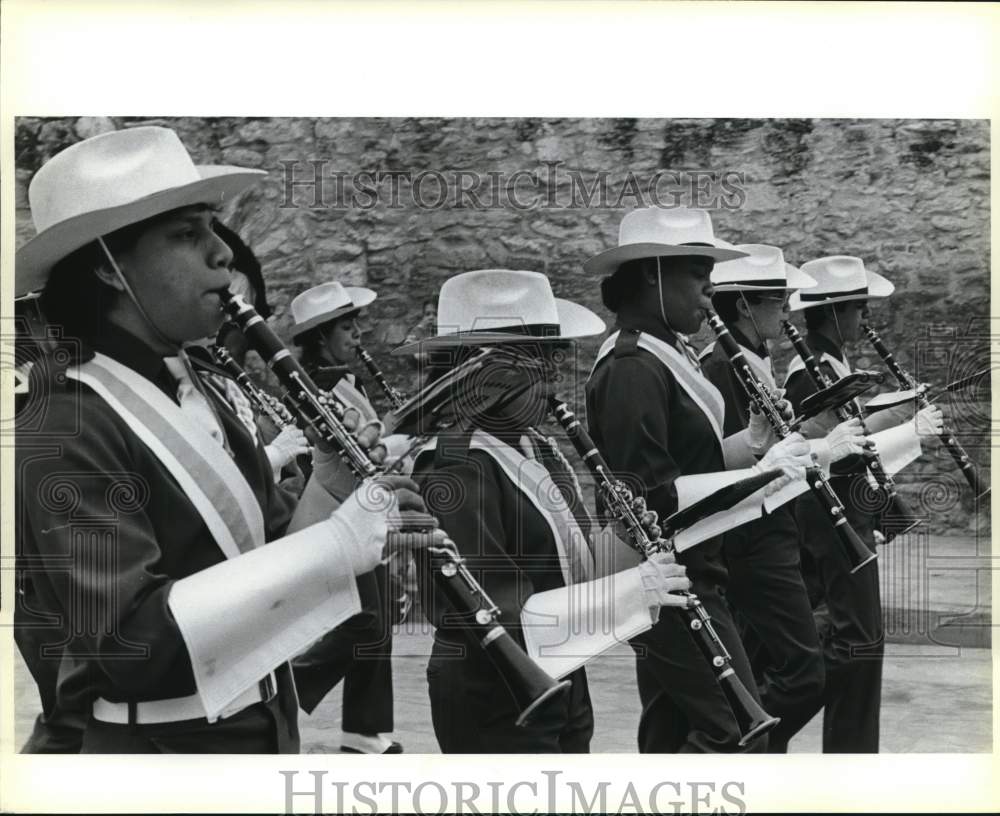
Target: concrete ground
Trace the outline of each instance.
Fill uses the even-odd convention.
[[[988,752],[992,750],[992,667],[989,633],[991,559],[981,549],[989,545],[967,538],[939,538],[904,541],[880,551],[888,639],[884,671],[881,725],[881,751],[887,753],[924,752]],[[592,752],[634,752],[639,709],[631,650],[624,644],[587,665],[596,723]],[[410,753],[436,753],[424,674],[431,638],[429,628],[416,621],[406,624],[394,640],[395,736]],[[311,716],[301,716],[303,750],[315,754],[339,750],[340,690],[335,689]],[[39,706],[31,677],[17,656],[15,705],[17,742],[23,744]],[[791,744],[792,752],[819,752],[821,716],[816,717]]]

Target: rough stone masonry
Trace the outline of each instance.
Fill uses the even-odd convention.
[[[301,290],[329,278],[378,290],[366,345],[392,380],[407,391],[417,384],[414,364],[387,354],[420,318],[421,303],[434,299],[443,280],[461,271],[493,267],[526,268],[547,273],[557,294],[582,302],[609,319],[599,300],[597,282],[583,278],[582,262],[617,241],[617,226],[625,210],[652,202],[637,199],[628,179],[679,178],[679,204],[710,206],[717,234],[729,241],[779,244],[793,264],[830,254],[855,254],[898,286],[890,304],[874,310],[873,320],[905,367],[938,385],[990,364],[989,267],[989,125],[979,120],[648,119],[500,119],[67,117],[18,119],[16,137],[18,243],[32,235],[26,189],[39,164],[69,144],[107,129],[153,124],[175,128],[198,162],[239,164],[268,170],[268,179],[227,207],[222,218],[241,232],[263,263],[279,332],[288,337],[290,299]],[[332,187],[318,200],[307,184],[287,188],[288,179],[312,179],[312,161],[322,174],[373,179],[421,173],[509,180],[520,172],[521,187],[555,167],[560,173],[534,206],[523,208],[502,196],[498,206],[454,206],[455,201],[441,202],[432,178],[421,189],[423,207],[404,182],[398,207],[387,196],[373,206],[340,206]],[[939,446],[931,441],[928,454],[898,477],[902,492],[929,515],[933,530],[975,532],[986,523],[972,512],[970,493]],[[972,391],[941,401],[964,445],[983,467],[989,463],[989,378]],[[567,379],[566,396],[579,400],[599,339],[579,345],[575,384]],[[585,194],[603,171],[611,195],[568,207],[575,173]],[[883,368],[868,346],[858,346],[854,358],[861,367]],[[727,172],[738,194],[713,198],[713,186]],[[690,179],[701,180],[707,198],[694,202]],[[785,343],[774,350],[781,372],[791,352]]]

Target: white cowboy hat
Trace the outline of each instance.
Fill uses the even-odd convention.
[[[707,211],[680,207],[671,209],[648,207],[631,211],[625,214],[620,225],[618,246],[593,257],[584,264],[584,271],[589,275],[611,275],[622,264],[628,261],[643,258],[675,256],[700,256],[712,258],[718,263],[741,257],[744,253],[738,251],[730,244],[714,236],[711,219]]]
[[[747,255],[714,268],[711,274],[711,281],[716,292],[783,290],[816,287],[817,281],[794,266],[785,261],[782,250],[775,246],[760,244],[737,244],[736,248]]]
[[[462,273],[447,280],[441,287],[437,312],[437,335],[393,349],[393,354],[407,354],[460,345],[487,345],[529,342],[552,342],[600,334],[606,327],[603,320],[586,307],[553,296],[548,277],[533,271],[490,269]]]
[[[859,258],[850,256],[829,256],[810,261],[802,265],[800,270],[817,281],[817,285],[804,292],[794,292],[789,299],[789,309],[795,311],[817,306],[849,301],[875,299],[888,297],[895,289],[894,285],[884,277],[865,268],[863,261]]]
[[[263,171],[222,165],[196,166],[174,130],[158,127],[140,127],[101,134],[77,143],[56,154],[37,171],[29,187],[29,204],[37,234],[16,252],[15,283],[16,294],[44,287],[51,266],[87,243],[129,225],[181,207],[203,203],[217,207],[267,174]]]
[[[311,329],[328,322],[357,311],[373,302],[378,297],[374,291],[363,287],[343,286],[340,282],[333,281],[315,286],[297,295],[291,302],[291,311],[293,319],[293,339],[297,340],[302,335]]]

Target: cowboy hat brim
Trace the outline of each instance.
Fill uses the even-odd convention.
[[[374,301],[377,297],[377,293],[364,287],[343,287],[351,299],[351,303],[317,314],[305,321],[292,327],[293,335],[293,340],[297,340],[301,335],[316,327],[362,309]]]
[[[868,292],[862,293],[833,294],[829,297],[824,296],[822,300],[809,300],[803,301],[799,292],[793,292],[789,299],[788,307],[790,311],[800,311],[804,309],[838,303],[859,300],[883,299],[889,296],[895,290],[895,286],[887,279],[877,273],[867,270]]]
[[[817,285],[817,281],[794,266],[786,262],[786,282],[782,285],[771,284],[767,285],[760,285],[747,282],[733,282],[713,283],[714,292],[747,291],[781,291],[797,289],[810,288]]]
[[[712,258],[718,263],[746,256],[747,253],[737,250],[725,242],[716,240],[716,246],[700,245],[673,245],[654,243],[637,243],[616,247],[605,251],[587,261],[584,265],[584,271],[589,275],[609,275],[614,273],[620,265],[628,261],[644,258],[680,256],[696,256]]]
[[[395,348],[390,354],[394,355],[415,354],[449,347],[530,343],[545,343],[560,342],[600,334],[606,330],[606,324],[596,313],[581,305],[559,298],[554,298],[559,321],[559,335],[537,336],[512,332],[494,331],[461,331],[427,338]]]
[[[202,178],[197,181],[164,190],[118,206],[91,211],[61,221],[42,231],[17,250],[15,262],[15,290],[18,294],[43,288],[53,265],[68,255],[100,237],[122,228],[179,208],[198,204],[221,205],[267,175],[265,171],[221,165],[209,165],[196,167]]]

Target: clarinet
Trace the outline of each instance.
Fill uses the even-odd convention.
[[[657,552],[674,552],[672,537],[663,540],[655,512],[647,510],[643,497],[635,497],[623,482],[615,478],[593,441],[563,400],[551,395],[549,401],[551,411],[592,474],[609,515],[621,523],[628,532],[628,544],[645,558]],[[674,611],[685,616],[687,625],[699,649],[709,663],[736,719],[741,735],[739,744],[743,746],[774,728],[781,721],[766,712],[746,688],[732,667],[732,658],[713,626],[710,616],[696,596],[689,592],[683,592],[688,607]]]
[[[903,500],[898,494],[894,480],[885,470],[881,458],[875,449],[874,444],[868,441],[861,454],[868,469],[886,499],[886,515],[900,520],[900,523],[884,530],[886,543],[891,542],[896,536],[906,532],[920,524],[920,520],[915,518]],[[832,380],[819,366],[805,340],[790,321],[784,319],[781,324],[782,329],[803,362],[808,375],[818,389],[829,388],[832,384]],[[856,399],[834,410],[839,421],[856,418],[861,422],[862,429],[866,436],[869,432],[864,417],[864,412]]]
[[[371,356],[361,345],[356,347],[357,355],[381,389],[382,389],[389,401],[393,410],[396,410],[405,404],[407,398],[404,394],[389,383]]]
[[[983,480],[968,454],[957,440],[954,434],[945,427],[939,437],[952,458],[961,470],[977,499],[985,498],[990,492],[991,488]],[[880,337],[871,326],[864,324],[862,329],[874,348],[902,388],[915,390],[921,409],[931,405],[923,387],[918,385],[912,376],[901,367]]]
[[[429,516],[407,529],[389,530],[388,541],[395,546],[401,541],[411,548],[423,544],[432,561],[434,582],[453,609],[455,621],[473,641],[483,647],[519,707],[518,725],[526,725],[548,703],[557,700],[571,686],[569,681],[556,681],[531,659],[499,622],[500,610],[469,571],[454,542],[433,528],[433,518]],[[302,428],[312,430],[320,440],[334,447],[354,473],[365,482],[386,472],[385,467],[374,461],[343,424],[344,407],[319,389],[299,363],[256,311],[239,296],[225,291],[220,296],[227,312],[246,337],[250,347],[258,353],[277,377],[285,392],[286,404]]]
[[[739,345],[731,335],[722,320],[713,311],[707,311],[707,321],[717,336],[717,341],[725,353],[731,366],[755,409],[765,417],[778,437],[783,440],[792,433],[791,428],[778,409],[771,394],[753,372],[741,351]],[[846,520],[843,505],[818,466],[806,467],[806,480],[810,490],[824,508],[851,566],[851,573],[856,572],[866,564],[876,559],[876,554],[871,552]]]
[[[288,408],[276,398],[262,389],[253,381],[245,370],[235,360],[225,346],[217,343],[212,348],[212,353],[216,360],[233,378],[250,401],[259,412],[264,415],[280,430],[295,425],[295,420]]]

